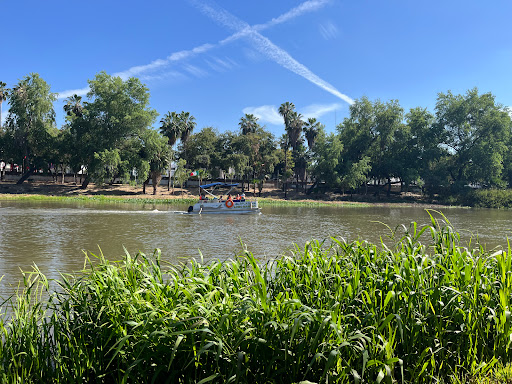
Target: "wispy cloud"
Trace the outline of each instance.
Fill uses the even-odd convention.
[[[205,77],[209,74],[207,72],[196,66],[188,64],[184,66],[184,70],[196,77],[201,78]]]
[[[353,104],[353,99],[337,90],[336,88],[315,74],[305,66],[297,61],[287,52],[273,43],[267,38],[263,36],[255,29],[245,22],[223,9],[216,9],[212,6],[203,2],[191,1],[196,5],[198,9],[217,23],[235,31],[235,34],[229,38],[221,41],[221,45],[231,41],[234,36],[249,38],[253,45],[258,51],[284,68],[289,70],[295,73],[337,97],[350,104]]]
[[[268,123],[276,125],[284,124],[283,117],[279,113],[277,107],[273,105],[262,105],[264,106],[252,107],[247,107],[243,109],[243,114],[252,114],[258,118],[260,123]]]
[[[160,72],[156,74],[152,75],[143,75],[139,77],[142,81],[161,81],[165,80],[178,81],[182,81],[189,78],[188,77],[188,76],[178,71],[170,70],[171,71]]]
[[[312,118],[319,118],[328,113],[331,113],[335,111],[343,108],[343,105],[338,103],[331,104],[324,105],[318,104],[314,104],[306,107],[302,109],[301,113],[305,119]]]
[[[89,87],[84,88],[69,90],[61,92],[58,93],[58,99],[63,99],[74,95],[75,94],[82,96],[86,95],[89,91]]]
[[[242,112],[245,114],[252,114],[256,116],[261,123],[267,123],[275,125],[283,125],[284,123],[283,117],[279,114],[277,105],[263,105],[261,106],[252,106],[244,108]],[[303,115],[303,120],[307,120],[309,118],[316,118],[318,119],[327,114],[343,108],[343,104],[337,103],[330,104],[313,104],[305,107],[298,111]]]
[[[325,40],[335,39],[338,35],[338,29],[335,24],[333,24],[330,20],[329,22],[322,24],[319,25],[319,29],[321,34]]]
[[[226,58],[227,59],[222,59],[214,57],[209,60],[207,58],[205,61],[211,69],[212,69],[218,72],[225,72],[232,69],[233,67],[237,66],[236,61],[235,63],[232,59]]]

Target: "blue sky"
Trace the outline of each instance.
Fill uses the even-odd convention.
[[[172,1],[107,1],[91,0],[84,2],[54,0],[0,1],[3,33],[0,42],[0,80],[12,86],[25,75],[37,71],[61,97],[55,104],[58,127],[63,124],[63,99],[76,91],[86,94],[88,80],[101,70],[124,78],[134,75],[147,85],[151,94],[151,105],[160,115],[154,127],[167,111],[189,111],[197,119],[197,130],[210,125],[221,131],[238,129],[238,122],[245,113],[253,113],[277,136],[285,132],[282,120],[276,113],[280,104],[290,100],[305,117],[316,117],[330,131],[347,116],[350,102],[363,96],[384,101],[397,98],[405,110],[419,106],[433,110],[438,92],[462,93],[476,86],[480,92],[492,92],[499,103],[512,107],[512,29],[511,25],[512,1],[437,1],[373,0],[363,1],[321,0],[298,1],[284,0],[237,1],[227,0],[214,2],[194,0]],[[3,120],[8,105],[3,103]]]

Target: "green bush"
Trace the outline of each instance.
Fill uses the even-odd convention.
[[[512,189],[476,189],[468,192],[461,199],[463,204],[474,207],[495,208],[512,208]]]

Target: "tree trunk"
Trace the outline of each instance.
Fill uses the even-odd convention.
[[[148,175],[148,177],[143,183],[143,194],[146,194],[146,186],[149,182],[151,177],[151,175]]]
[[[285,153],[284,151],[285,159],[285,167],[283,176],[287,174],[287,148],[285,148]],[[287,176],[286,179],[284,181],[284,186],[283,184],[284,190],[284,197],[286,200],[287,196]]]
[[[22,176],[17,182],[17,183],[15,184],[20,185],[31,176],[33,175],[34,171],[35,170],[31,168],[25,173]]]
[[[168,192],[170,191],[171,181],[171,164],[169,164],[168,171],[168,177],[167,188]]]
[[[152,177],[153,191],[153,195],[156,195],[158,186],[162,178],[162,174],[160,172],[156,171],[154,172],[152,172]]]
[[[85,175],[84,179],[80,188],[82,189],[86,189],[90,181],[90,178],[88,174],[86,175]]]
[[[390,197],[391,189],[391,180],[388,176],[388,184],[387,195],[388,199]]]
[[[65,184],[65,168],[64,164],[61,165],[62,175],[62,184]]]

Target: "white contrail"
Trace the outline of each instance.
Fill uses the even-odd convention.
[[[337,90],[334,86],[325,81],[315,74],[305,66],[297,61],[287,52],[273,43],[267,38],[263,36],[253,27],[223,9],[218,10],[207,4],[193,0],[192,2],[205,14],[216,22],[235,31],[235,34],[221,41],[220,44],[224,44],[230,42],[235,38],[246,37],[252,40],[257,50],[278,64],[304,78],[337,97],[350,104],[354,103],[353,99]]]
[[[349,104],[353,104],[354,100],[348,96],[340,92],[333,86],[319,77],[310,70],[307,67],[300,63],[284,50],[272,43],[269,39],[254,31],[250,36],[258,50],[285,68],[303,77],[323,89],[346,102]]]
[[[264,24],[258,24],[253,26],[253,29],[260,31],[264,30],[275,25],[280,24],[297,17],[305,13],[315,11],[320,8],[332,1],[330,0],[310,0],[305,2],[294,8],[282,15],[276,18],[274,18],[270,21]]]
[[[189,50],[185,50],[173,53],[164,59],[157,59],[146,65],[135,66],[121,72],[114,73],[114,76],[119,76],[124,80],[132,76],[136,76],[148,71],[157,69],[175,62],[183,60],[208,51],[218,46],[223,45],[243,37],[251,37],[259,51],[286,68],[303,77],[350,104],[354,103],[351,98],[341,93],[331,85],[320,78],[294,59],[286,52],[258,33],[258,32],[290,20],[301,15],[319,9],[331,0],[309,0],[264,24],[258,24],[252,27],[228,12],[223,10],[219,11],[196,1],[191,1],[200,9],[214,20],[232,29],[235,33],[216,44],[204,44]],[[63,99],[76,94],[82,96],[89,92],[89,87],[78,89],[68,90],[58,93],[58,98]]]

